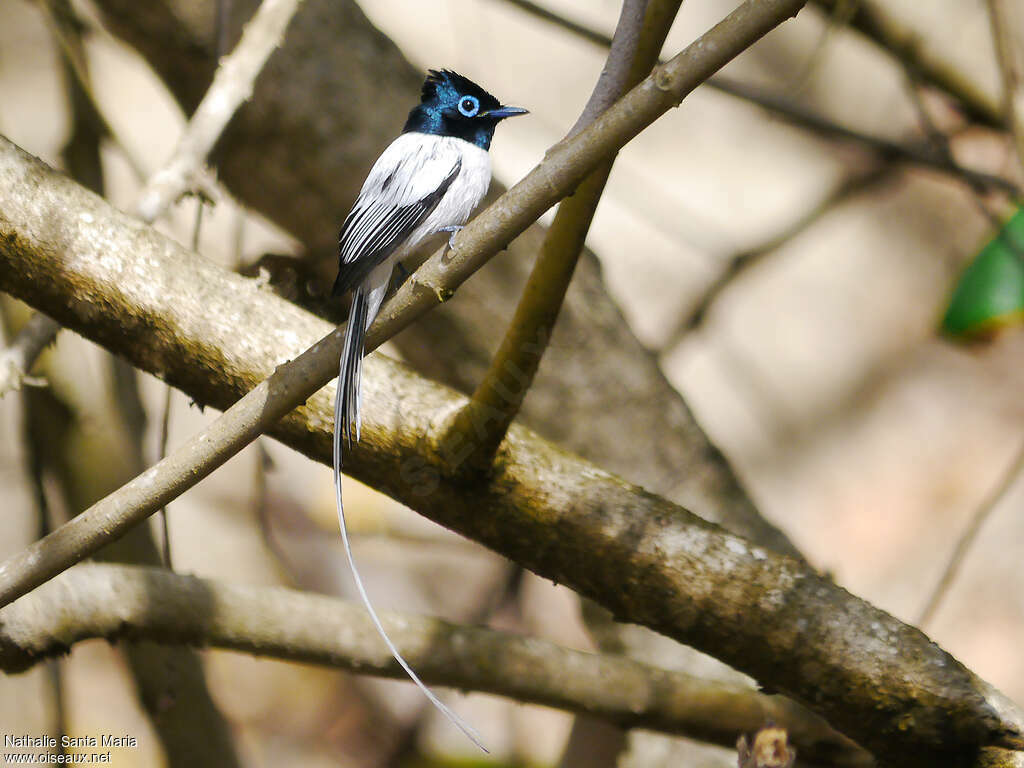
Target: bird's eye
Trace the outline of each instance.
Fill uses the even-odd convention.
[[[458,103],[458,111],[464,116],[468,118],[473,117],[479,112],[479,101],[475,97],[467,95],[462,97]]]

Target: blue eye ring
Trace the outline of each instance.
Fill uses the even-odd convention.
[[[465,117],[470,118],[476,116],[479,111],[479,100],[475,97],[470,95],[461,96],[457,106],[459,113]]]

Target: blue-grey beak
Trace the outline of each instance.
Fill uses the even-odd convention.
[[[498,120],[519,115],[528,114],[529,110],[523,108],[511,106],[502,106],[498,108],[487,112],[483,115]]]

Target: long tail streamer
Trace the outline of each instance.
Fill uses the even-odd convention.
[[[361,287],[355,290],[345,340],[344,349],[340,362],[334,413],[333,452],[333,467],[339,525],[343,544],[355,585],[362,601],[378,632],[385,642],[393,657],[434,706],[484,752],[488,752],[477,731],[442,702],[421,680],[402,656],[386,632],[368,596],[354,559],[344,514],[341,480],[342,452],[342,432],[350,444],[354,438],[358,442],[360,425],[359,412],[360,397],[359,393],[361,368],[367,319],[367,303],[365,291]]]

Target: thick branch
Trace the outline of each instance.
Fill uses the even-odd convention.
[[[378,354],[365,361],[363,439],[352,450],[348,467],[353,475],[427,515],[539,573],[597,600],[623,620],[641,623],[709,653],[758,679],[760,683],[804,702],[891,764],[940,766],[957,764],[984,744],[1024,747],[1024,719],[1011,705],[919,632],[846,593],[801,563],[753,546],[513,425],[486,479],[465,484],[442,474],[438,449],[445,417],[466,403],[465,398]],[[0,567],[0,591],[6,602],[73,562],[192,485],[269,422],[273,436],[319,460],[330,460],[331,390],[322,391],[277,424],[280,415],[331,375],[340,345],[337,332],[317,318],[174,244],[5,143],[0,159],[0,286],[148,371],[160,374],[200,402],[226,408],[257,382],[263,381],[205,432],[157,466]],[[280,364],[329,331],[329,337],[285,366]]]
[[[0,612],[0,669],[8,673],[22,671],[49,657],[66,653],[75,643],[92,638],[139,640],[231,649],[267,657],[308,662],[376,676],[404,678],[404,673],[379,643],[379,637],[360,605],[289,589],[240,586],[179,575],[160,569],[104,565],[80,565]],[[738,736],[771,721],[787,729],[802,755],[850,766],[871,766],[870,756],[830,728],[821,718],[786,699],[658,668],[622,657],[577,652],[543,640],[480,628],[460,626],[421,616],[384,614],[388,633],[427,682],[465,690],[482,691],[601,717],[623,727],[653,729],[732,746]]]

